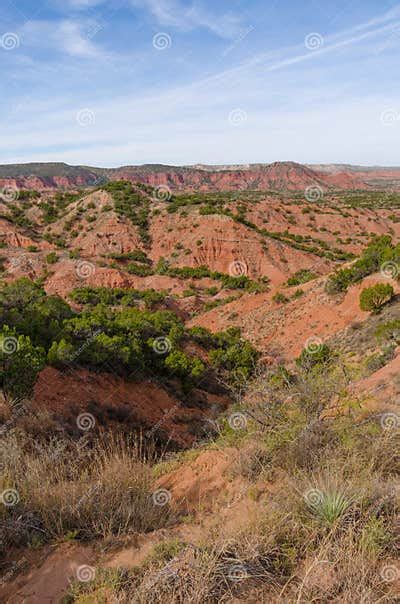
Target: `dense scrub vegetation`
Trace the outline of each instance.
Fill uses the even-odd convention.
[[[350,208],[381,209],[396,209],[400,208],[400,193],[395,191],[354,190],[334,191],[325,190],[323,196],[318,202],[318,207],[342,212]],[[286,196],[298,203],[305,199],[303,192],[287,192]],[[315,208],[315,201],[313,205]]]
[[[77,200],[78,200],[81,195],[82,194],[78,194],[66,192],[57,192],[51,200],[40,202],[39,206],[43,213],[43,220],[45,224],[50,224],[54,222],[60,218],[68,205]]]
[[[389,235],[375,236],[363,252],[360,258],[349,267],[337,271],[329,277],[326,286],[328,293],[337,293],[346,291],[351,284],[359,282],[364,278],[369,275],[380,270],[387,263],[394,263],[394,266],[400,266],[400,244],[394,245],[392,239]]]
[[[269,280],[265,277],[261,284],[260,284],[252,280],[246,275],[233,276],[216,271],[211,271],[207,266],[189,267],[171,267],[167,261],[161,258],[156,268],[157,274],[166,275],[173,277],[185,279],[194,279],[209,278],[214,280],[221,281],[222,285],[227,289],[244,289],[248,291],[258,291],[263,288],[262,284],[266,285]]]
[[[200,212],[206,214],[208,209],[215,212],[222,211],[225,205],[229,203],[244,200],[251,203],[256,203],[265,196],[265,192],[257,191],[245,191],[233,192],[199,193],[173,194],[169,200],[167,209],[169,213],[173,213],[182,208],[197,205],[203,206]]]
[[[33,225],[30,219],[28,219],[25,213],[25,208],[20,205],[16,203],[8,203],[7,205],[8,213],[1,213],[0,217],[3,218],[21,228],[26,229],[32,229]]]
[[[247,392],[236,408],[213,424],[208,441],[192,450],[159,459],[143,454],[138,443],[103,436],[89,446],[63,436],[54,441],[35,442],[22,429],[6,435],[4,442],[2,485],[18,493],[18,501],[11,507],[0,506],[0,549],[3,554],[12,546],[40,545],[68,540],[93,541],[96,553],[91,560],[90,580],[76,580],[69,587],[65,603],[108,602],[154,604],[237,602],[270,602],[294,604],[301,602],[396,602],[400,463],[398,449],[398,431],[374,414],[358,422],[359,399],[349,388],[358,369],[338,355],[324,351],[316,364],[302,363],[289,370],[283,366],[270,368],[248,384]],[[179,486],[173,478],[167,484],[165,505],[154,505],[158,477],[167,478],[171,470],[184,475],[187,484],[204,485],[205,494],[193,503],[190,516],[179,506]],[[110,549],[128,548],[147,555],[138,556],[133,567],[104,568],[101,551]],[[206,485],[211,459],[223,467],[218,479],[221,491]],[[205,347],[212,345],[212,337],[206,330],[195,328],[191,335]],[[333,400],[339,413],[328,414]],[[203,463],[192,467],[203,454]],[[143,533],[154,531],[148,540]]]
[[[355,191],[353,192],[346,192],[342,198],[343,203],[348,207],[355,208],[369,208],[373,209],[382,208],[400,208],[400,193],[398,192],[361,191]]]
[[[147,191],[148,188],[144,185],[137,184],[135,187],[128,181],[116,181],[102,185],[101,189],[110,193],[114,199],[115,209],[118,214],[128,218],[134,225],[138,226],[140,236],[144,244],[150,244],[149,227],[149,221],[150,203]]]
[[[57,192],[52,196],[42,200],[42,194],[34,190],[20,190],[14,202],[7,203],[7,212],[1,214],[1,217],[21,228],[27,231],[29,235],[35,238],[39,237],[37,228],[37,224],[30,219],[27,214],[29,210],[34,205],[41,210],[41,219],[45,225],[49,225],[62,217],[70,204],[80,198],[83,193]],[[44,239],[51,240],[51,235],[48,233],[43,235]],[[56,236],[54,242],[58,242]]]
[[[146,264],[151,265],[151,261],[143,250],[136,249],[132,251],[124,253],[110,253],[108,257],[114,260],[121,261],[133,261]]]
[[[168,212],[173,213],[182,208],[193,206],[200,206],[199,211],[200,215],[222,215],[227,216],[253,230],[262,236],[281,241],[294,248],[333,260],[348,260],[354,257],[353,253],[346,252],[338,248],[332,248],[322,239],[313,237],[309,235],[298,235],[291,233],[287,230],[280,232],[271,231],[264,227],[260,228],[246,217],[247,207],[252,207],[260,201],[267,193],[270,197],[278,192],[266,191],[242,191],[239,193],[231,192],[173,195],[169,201],[167,208]],[[288,220],[293,224],[293,217],[289,216]],[[298,199],[294,196],[297,204]]]
[[[95,306],[101,304],[109,306],[137,306],[138,300],[143,300],[147,309],[152,309],[159,303],[165,300],[167,293],[162,291],[157,291],[153,289],[145,290],[99,287],[83,287],[74,289],[69,295],[70,299],[80,304]]]
[[[21,189],[18,193],[18,199],[21,201],[28,201],[38,199],[41,197],[41,193],[35,190],[31,190]]]
[[[74,362],[94,370],[111,371],[127,379],[135,379],[149,375],[157,376],[161,379],[174,375],[188,382],[199,379],[210,369],[198,356],[190,356],[182,350],[184,343],[193,339],[191,332],[186,330],[180,319],[171,311],[159,311],[153,312],[132,307],[133,303],[140,297],[149,307],[159,301],[163,295],[152,291],[143,292],[84,288],[75,291],[71,298],[86,305],[81,312],[74,312],[67,303],[57,296],[47,296],[41,286],[24,278],[11,284],[2,285],[0,289],[0,320],[3,326],[0,334],[3,344],[0,357],[1,385],[8,394],[15,396],[29,394],[38,372],[46,362],[59,367]],[[250,375],[256,364],[257,352],[248,344],[243,342],[237,330],[229,330],[224,334],[208,335],[210,365],[230,374],[231,379],[243,379]],[[29,378],[23,387],[15,377],[26,367]]]
[[[162,257],[158,262],[156,266],[152,266],[150,260],[138,250],[124,254],[113,254],[112,257],[122,261],[134,259],[136,261],[128,263],[125,270],[131,274],[144,277],[155,275],[164,275],[184,280],[191,279],[197,280],[207,278],[221,282],[222,286],[227,289],[232,289],[245,290],[249,292],[255,292],[264,291],[269,279],[264,277],[257,281],[251,279],[246,275],[231,275],[217,271],[213,271],[204,265],[193,267],[186,266],[180,267],[171,266],[170,262]]]

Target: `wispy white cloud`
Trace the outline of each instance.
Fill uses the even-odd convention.
[[[70,162],[102,165],[152,162],[177,163],[194,163],[199,162],[232,163],[286,159],[309,162],[395,163],[400,132],[400,121],[389,127],[383,127],[380,116],[387,107],[400,112],[399,84],[394,81],[386,88],[361,89],[364,81],[370,78],[369,62],[378,60],[373,50],[399,25],[400,12],[393,10],[349,29],[324,37],[324,43],[319,50],[309,51],[302,44],[259,54],[230,70],[224,70],[181,86],[161,84],[153,95],[137,88],[125,96],[113,96],[102,100],[97,93],[80,99],[61,95],[40,106],[30,101],[18,115],[18,120],[5,120],[1,127],[4,150],[0,161],[59,160]],[[76,121],[77,111],[89,108],[95,114],[95,124],[83,129]],[[236,128],[228,121],[229,113],[238,108],[246,113],[248,119]],[[385,66],[396,65],[395,55]]]
[[[233,79],[258,68],[262,73],[279,71],[287,67],[305,62],[315,62],[325,55],[333,54],[340,49],[350,48],[355,45],[360,45],[364,42],[371,42],[365,50],[366,56],[373,56],[375,52],[382,49],[382,39],[386,41],[390,40],[393,33],[400,32],[400,4],[385,13],[358,25],[327,36],[321,36],[322,42],[320,48],[313,50],[307,50],[305,44],[288,46],[272,50],[265,53],[259,53],[233,67],[208,77],[202,82],[224,81]]]
[[[333,36],[326,39],[325,44],[319,50],[304,52],[298,55],[289,57],[266,66],[267,71],[273,71],[279,69],[305,61],[310,61],[321,55],[324,55],[332,52],[373,38],[377,38],[383,34],[390,34],[400,27],[400,20],[398,20],[380,28],[377,28],[366,31],[358,30],[360,33],[350,36],[349,35],[340,37]]]
[[[130,0],[133,7],[148,10],[160,26],[166,26],[188,31],[200,27],[205,28],[217,35],[224,38],[234,38],[242,29],[242,23],[241,18],[232,13],[226,13],[219,15],[212,11],[197,3],[180,2],[179,0]]]
[[[163,116],[159,114],[156,99],[134,105],[133,100],[118,103],[118,107],[94,107],[95,123],[85,128],[78,125],[73,111],[57,117],[56,124],[51,119],[45,132],[36,128],[28,133],[21,127],[10,142],[7,153],[0,153],[0,162],[49,161],[65,161],[71,163],[109,166],[155,162],[175,164],[214,163],[268,162],[278,160],[294,160],[306,163],[339,162],[389,165],[395,163],[400,124],[386,127],[381,124],[380,115],[386,103],[394,101],[383,97],[368,100],[357,98],[340,102],[329,100],[319,106],[299,110],[295,108],[249,111],[246,122],[236,128],[229,123],[227,111],[220,107],[215,110],[210,105],[199,107],[203,98],[188,110],[186,103],[165,105]],[[38,148],[34,154],[26,149],[32,145]],[[168,99],[160,99],[164,104]]]
[[[79,10],[94,7],[105,3],[107,1],[105,0],[64,0],[63,4],[68,7],[70,8]]]
[[[46,48],[65,53],[70,56],[90,59],[99,58],[104,54],[101,50],[90,38],[89,33],[94,24],[91,20],[81,20],[77,21],[70,19],[64,19],[57,21],[49,21],[43,20],[29,21],[19,30],[19,34],[24,47]]]

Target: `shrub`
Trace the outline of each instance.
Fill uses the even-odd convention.
[[[272,299],[274,303],[280,304],[287,303],[289,300],[284,294],[280,292],[277,292],[273,295]]]
[[[56,253],[54,252],[49,252],[51,253],[47,254],[46,259],[47,264],[54,264],[58,261],[58,257]]]
[[[0,383],[1,387],[6,394],[14,398],[23,398],[29,396],[32,392],[38,374],[43,368],[45,364],[45,352],[43,348],[33,346],[29,336],[19,335],[5,325],[0,333]]]
[[[134,307],[136,300],[144,300],[146,305],[151,307],[163,299],[164,293],[151,290],[143,291],[100,288],[81,288],[72,293],[71,298],[86,305],[82,311],[76,313],[61,299],[56,296],[47,296],[40,286],[24,278],[13,283],[0,287],[0,319],[17,339],[21,338],[24,355],[12,355],[13,362],[4,357],[3,380],[12,385],[6,386],[10,391],[16,387],[14,376],[21,370],[22,362],[31,363],[36,376],[38,365],[42,366],[42,358],[47,355],[48,362],[60,367],[72,360],[95,370],[100,369],[107,363],[108,369],[123,377],[157,375],[162,379],[174,373],[186,382],[201,376],[205,370],[205,364],[195,355],[188,355],[180,348],[182,340],[191,340],[190,331],[186,331],[181,319],[171,311],[156,311],[144,310]],[[210,340],[213,366],[229,380],[230,373],[235,380],[239,372],[247,377],[253,372],[258,354],[250,344],[242,340],[237,330],[229,330],[221,334],[214,334]]]
[[[298,271],[292,276],[287,280],[287,286],[293,286],[300,285],[317,278],[319,276],[312,271],[308,269],[303,269]]]
[[[385,366],[387,363],[393,359],[395,355],[396,344],[395,342],[385,345],[381,351],[373,354],[366,359],[366,366],[369,372],[374,372]]]
[[[210,352],[210,359],[213,365],[217,367],[221,367],[232,373],[233,379],[237,379],[241,382],[250,377],[256,365],[259,354],[250,343],[240,338],[240,330],[234,328],[230,328],[219,334],[215,334],[213,340],[213,346],[219,346]]]
[[[199,326],[195,326],[187,330],[192,338],[201,345],[208,349],[210,349],[213,345],[214,340],[214,336],[211,331],[204,327]]]
[[[305,369],[310,369],[317,366],[326,364],[332,359],[333,355],[331,350],[329,346],[325,344],[320,344],[313,349],[309,348],[304,348],[301,354],[296,361],[297,365]]]
[[[219,290],[218,291],[218,287],[214,286],[211,287],[206,289],[205,292],[207,294],[211,296],[213,296],[217,294]]]
[[[47,349],[53,341],[61,337],[63,330],[63,320],[72,317],[73,312],[66,302],[57,296],[47,296],[44,290],[38,284],[23,278],[0,287],[0,322],[14,329],[16,333],[28,336],[34,345]]]
[[[361,256],[351,267],[339,270],[328,278],[326,285],[327,292],[332,294],[346,291],[351,284],[359,282],[365,277],[379,270],[384,262],[392,261],[398,263],[400,262],[400,244],[394,246],[390,235],[383,235],[385,236],[375,237],[363,252]]]
[[[292,299],[296,299],[303,296],[305,292],[300,288],[293,293]]]
[[[250,292],[259,291],[264,287],[244,275],[234,276],[216,271],[211,271],[208,267],[203,265],[195,267],[171,267],[168,261],[161,257],[154,271],[158,274],[184,279],[196,279],[209,278],[215,280],[221,281],[223,285],[226,289],[244,289]],[[269,280],[265,277],[262,283],[266,284]]]
[[[185,298],[194,296],[197,293],[195,289],[191,288],[192,289],[187,289],[182,292],[182,297]]]
[[[142,277],[150,276],[154,274],[154,272],[152,268],[146,265],[137,263],[138,262],[131,262],[127,267],[126,269],[128,273],[139,276],[144,276]]]
[[[40,192],[33,190],[20,190],[18,195],[18,199],[21,201],[25,201],[33,199],[37,199],[40,198],[41,194]]]
[[[172,373],[184,378],[188,376],[192,378],[199,378],[205,371],[205,367],[200,359],[191,357],[179,350],[174,350],[166,356],[165,365]]]
[[[395,320],[391,321],[382,324],[378,326],[375,332],[375,336],[376,336],[378,340],[391,341],[395,341],[393,342],[400,345],[400,318]]]
[[[394,294],[394,289],[390,284],[378,283],[376,285],[363,289],[360,295],[360,306],[361,310],[375,313],[379,312],[386,303],[391,300]]]
[[[80,304],[95,306],[99,304],[103,304],[113,306],[137,306],[138,300],[143,300],[147,309],[151,309],[164,300],[167,295],[165,291],[157,291],[153,289],[139,290],[129,288],[125,289],[123,288],[89,287],[75,288],[69,295],[71,299]]]
[[[96,568],[95,574],[92,580],[85,582],[80,581],[77,579],[70,583],[67,594],[62,600],[62,604],[81,604],[86,601],[104,603],[112,594],[115,598],[122,597],[130,587],[132,582],[129,576],[127,569],[115,568],[117,569],[109,568]]]
[[[109,257],[115,260],[123,261],[128,260],[146,264],[151,265],[151,261],[148,257],[146,253],[141,250],[137,249],[129,252],[123,253],[109,253]]]

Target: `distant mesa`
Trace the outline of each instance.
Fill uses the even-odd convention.
[[[213,165],[198,164],[191,166],[171,166],[159,164],[146,164],[138,166],[124,166],[116,168],[107,168],[84,166],[73,166],[63,163],[43,163],[9,164],[0,166],[0,186],[14,186],[20,188],[33,188],[38,190],[65,189],[77,187],[98,187],[108,181],[125,180],[156,186],[166,184],[174,191],[214,191],[247,189],[256,190],[302,190],[309,186],[318,185],[323,188],[352,190],[357,189],[367,189],[376,190],[387,189],[400,190],[400,167],[370,167],[335,164],[304,165],[294,162],[286,161],[267,164]]]

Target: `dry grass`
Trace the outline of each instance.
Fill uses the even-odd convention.
[[[346,373],[335,369],[329,380],[322,376],[313,385],[304,374],[296,382],[269,375],[260,378],[241,408],[249,419],[245,430],[235,431],[224,421],[214,447],[235,446],[238,451],[227,474],[228,479],[238,479],[246,484],[245,495],[251,504],[247,523],[226,523],[224,515],[214,512],[212,525],[205,529],[201,543],[172,538],[157,546],[140,566],[128,569],[107,570],[97,569],[94,582],[73,584],[65,602],[81,604],[103,602],[109,604],[208,604],[245,602],[362,604],[395,603],[398,599],[395,562],[399,546],[400,474],[399,433],[395,430],[384,430],[373,420],[356,425],[351,415],[321,419],[321,397],[327,405],[340,386],[345,395]],[[14,539],[18,533],[15,528],[21,517],[25,528],[19,543],[26,543],[33,535],[43,534],[46,539],[63,537],[75,531],[82,538],[106,538],[135,531],[149,531],[168,524],[171,519],[170,509],[152,505],[151,495],[154,473],[163,474],[162,464],[145,460],[139,446],[119,439],[101,440],[88,447],[69,441],[61,452],[56,442],[48,442],[39,453],[29,438],[20,434],[8,437],[6,451],[7,477],[2,486],[14,486],[22,499],[18,505],[3,512],[3,528],[7,521]],[[190,464],[191,454],[177,456],[177,464]],[[34,525],[36,532],[28,531],[28,525]],[[234,504],[229,513],[236,513]]]
[[[135,531],[144,532],[158,528],[167,522],[170,514],[169,506],[161,507],[155,505],[152,498],[152,481],[150,464],[145,461],[137,443],[128,443],[119,437],[103,438],[89,444],[83,440],[75,441],[65,438],[52,440],[40,446],[22,433],[13,433],[2,442],[1,451],[5,470],[0,483],[2,493],[6,489],[14,489],[20,501],[14,506],[0,508],[3,544],[21,544],[71,536],[88,539],[126,534]]]
[[[319,456],[318,471],[309,471],[291,450],[296,444],[284,435],[279,443],[275,431],[259,428],[249,435],[238,459],[232,467],[233,474],[246,477],[249,488],[259,486],[271,472],[271,465],[279,465],[280,481],[275,481],[273,491],[257,503],[247,523],[239,529],[226,526],[223,519],[206,534],[202,545],[168,543],[153,554],[141,567],[130,571],[108,597],[107,602],[149,604],[173,603],[212,604],[221,602],[332,603],[339,604],[396,602],[396,584],[384,579],[385,569],[393,565],[398,546],[397,521],[400,507],[399,496],[398,467],[393,462],[397,453],[395,436],[382,432],[368,438],[368,426],[361,432],[349,423],[339,419],[329,425],[333,435]],[[102,577],[98,584],[76,586],[72,603],[100,602],[105,585]],[[312,455],[312,446],[319,448],[319,441],[307,441],[308,452]],[[321,499],[312,499],[315,490]],[[297,426],[297,415],[293,414],[293,423]]]

